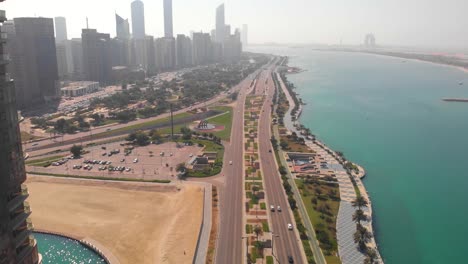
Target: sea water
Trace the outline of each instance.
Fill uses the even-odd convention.
[[[468,98],[468,73],[452,67],[396,58],[356,53],[316,51],[311,48],[286,48],[256,47],[254,51],[290,55],[290,66],[297,66],[307,71],[287,77],[294,83],[301,98],[306,104],[300,122],[310,128],[319,139],[334,149],[343,152],[347,158],[364,166],[368,173],[364,181],[373,203],[375,228],[380,250],[387,264],[412,264],[467,263],[468,233],[468,103],[445,103],[441,98]]]

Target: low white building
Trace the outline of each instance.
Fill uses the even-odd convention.
[[[67,86],[62,88],[61,89],[62,96],[69,97],[74,97],[81,96],[99,91],[100,87],[99,82],[83,81],[79,82],[75,82],[71,83]]]

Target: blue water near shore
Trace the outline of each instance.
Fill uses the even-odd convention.
[[[43,257],[43,264],[102,264],[106,262],[97,254],[93,251],[74,240],[65,238],[59,236],[37,233],[33,233],[38,243],[39,252]]]
[[[387,264],[410,264],[468,263],[466,255],[468,246],[468,103],[445,103],[440,98],[449,97],[468,98],[468,74],[457,69],[428,63],[381,56],[352,53],[314,51],[306,48],[293,49],[264,47],[255,47],[254,51],[290,55],[290,65],[299,67],[308,71],[287,77],[297,86],[297,91],[306,103],[301,120],[322,141],[334,149],[344,152],[347,158],[362,165],[367,169],[368,175],[364,181],[373,203],[375,226],[380,250]]]

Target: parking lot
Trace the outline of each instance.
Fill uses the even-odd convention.
[[[119,142],[86,148],[83,150],[90,153],[85,154],[79,159],[71,159],[66,162],[55,164],[47,168],[34,167],[32,171],[41,172],[47,172],[57,174],[64,174],[84,176],[108,176],[114,178],[131,178],[149,180],[172,180],[177,177],[176,166],[181,163],[186,163],[193,156],[201,153],[202,148],[195,146],[176,145],[176,143],[166,143],[158,145],[153,144],[142,147],[123,146],[125,142]]]

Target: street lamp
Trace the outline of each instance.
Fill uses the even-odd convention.
[[[280,263],[279,259],[274,255],[274,239],[275,237],[279,238],[280,237],[279,235],[275,235],[273,231],[272,233],[272,256],[276,259],[278,263]]]
[[[251,264],[251,263],[248,256],[248,240],[249,236],[244,236],[243,235],[242,240],[246,239],[246,254],[247,264]]]

